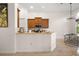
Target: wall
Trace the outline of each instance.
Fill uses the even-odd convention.
[[[63,39],[65,34],[69,32],[68,31],[67,24],[64,18],[60,18],[62,19],[59,19],[55,21],[54,22],[53,26],[54,24],[54,31],[56,34],[57,39]]]
[[[10,53],[15,52],[15,41],[16,43],[15,38],[15,5],[13,3],[9,3],[8,6],[8,27],[6,28],[0,28],[0,53]]]

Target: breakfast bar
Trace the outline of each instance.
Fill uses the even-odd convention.
[[[18,33],[20,32],[16,33],[16,48],[17,52],[39,52],[52,51],[55,49],[56,45],[56,37],[55,33],[46,32],[36,33],[35,32],[29,33],[30,32],[24,33]]]

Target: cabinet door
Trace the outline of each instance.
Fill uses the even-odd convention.
[[[38,25],[38,24],[41,25],[41,19],[35,19],[35,24]]]
[[[48,28],[49,24],[48,23],[48,19],[42,19],[42,28]]]
[[[34,28],[35,24],[34,19],[28,19],[28,28]]]

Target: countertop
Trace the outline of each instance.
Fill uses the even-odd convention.
[[[18,35],[19,34],[52,34],[52,32],[36,32],[38,33],[34,32],[29,33],[31,32],[26,32],[22,33],[20,32],[15,33]]]

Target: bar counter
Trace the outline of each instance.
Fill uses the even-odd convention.
[[[56,37],[55,33],[47,32],[43,32],[39,33],[41,32],[37,33],[33,32],[29,33],[30,32],[26,33],[22,33],[18,32],[17,34],[16,32],[16,45],[17,47],[16,48],[17,52],[39,52],[52,51],[55,49],[56,45]]]

